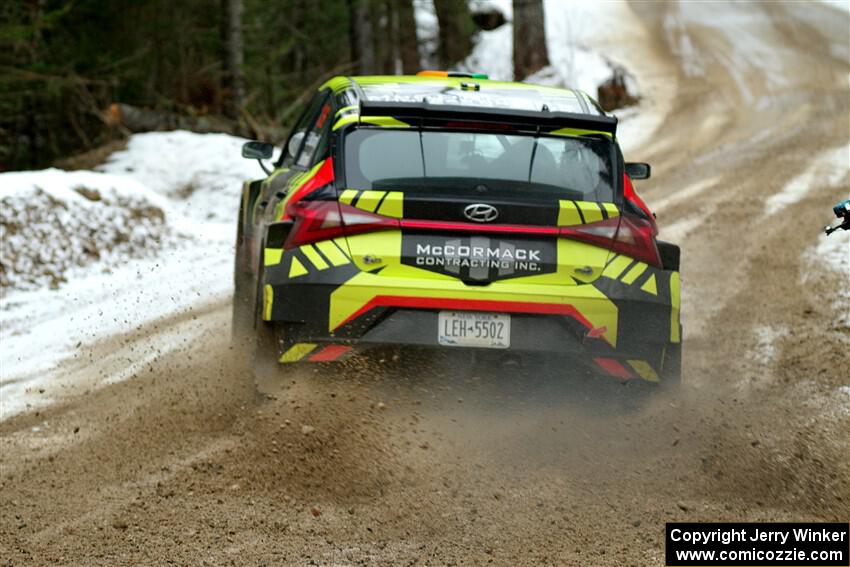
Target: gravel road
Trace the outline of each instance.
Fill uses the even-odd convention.
[[[850,27],[847,12],[817,3],[683,4],[637,3],[631,7],[648,40],[635,48],[653,56],[656,83],[665,85],[667,110],[656,134],[628,157],[653,163],[654,177],[637,187],[657,211],[662,232],[683,245],[683,311],[686,328],[685,385],[679,397],[658,397],[642,409],[624,408],[616,392],[569,391],[561,368],[520,366],[493,373],[480,368],[456,369],[446,362],[398,360],[298,371],[274,399],[258,396],[249,382],[250,372],[229,340],[229,303],[210,304],[85,348],[62,371],[104,377],[125,361],[157,348],[156,336],[193,329],[183,347],[156,357],[133,377],[0,422],[0,562],[4,565],[481,565],[662,565],[665,521],[846,521],[850,516],[850,331],[846,324],[850,273],[826,269],[815,251],[832,204],[849,192]]]

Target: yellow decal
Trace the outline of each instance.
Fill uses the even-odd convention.
[[[334,124],[332,130],[334,131],[345,126],[349,124],[357,123],[359,120],[359,115],[356,113],[351,113],[340,117]]]
[[[289,278],[294,278],[308,273],[308,271],[303,265],[297,258],[293,256],[291,262],[289,274]]]
[[[318,270],[323,270],[329,267],[328,265],[312,245],[303,245],[299,249],[313,264]]]
[[[610,219],[619,216],[619,212],[615,204],[611,203],[602,203],[583,201],[560,200],[559,205],[558,226],[572,226],[586,224],[596,222],[603,220],[603,207]]]
[[[267,284],[264,286],[263,303],[263,319],[267,321],[271,320],[274,293],[271,285]]]
[[[348,259],[333,242],[329,240],[317,242],[316,245],[320,251],[331,263],[335,267],[349,263]]]
[[[283,251],[282,249],[274,248],[264,248],[264,266],[276,265],[280,263]]]
[[[386,192],[368,190],[362,192],[355,206],[360,209],[370,212],[374,212],[378,204]]]
[[[681,339],[679,325],[680,295],[680,279],[679,272],[672,272],[670,275],[670,283],[671,319],[671,335],[670,340],[674,343],[679,343]]]
[[[576,204],[583,214],[586,223],[591,223],[603,220],[602,212],[598,204],[595,202],[577,201]]]
[[[627,256],[619,255],[607,265],[603,272],[604,277],[605,276],[616,280],[631,263],[632,259]]]
[[[641,287],[641,290],[653,295],[657,296],[657,290],[656,277],[653,273]]]
[[[367,124],[390,128],[410,128],[409,124],[389,116],[361,116],[356,112],[349,112],[342,115],[337,119],[332,128],[334,131],[347,125],[356,123]]]
[[[355,112],[359,111],[359,106],[357,105],[351,105],[343,107],[336,112],[335,116],[338,117],[341,115],[347,114],[351,112]]]
[[[551,135],[571,136],[573,137],[577,136],[594,135],[603,135],[609,137],[613,137],[610,133],[601,131],[584,129],[572,128],[563,128],[550,132]]]
[[[599,204],[605,209],[608,214],[608,218],[614,218],[619,216],[619,211],[616,205],[611,203],[604,202]]]
[[[642,379],[652,382],[661,382],[657,374],[654,370],[646,361],[640,360],[628,360],[627,362]]]
[[[346,240],[343,238],[339,238],[334,240],[334,241],[342,252],[345,257],[350,261],[351,259],[348,252],[348,246]]]
[[[334,93],[339,92],[348,88],[352,86],[352,81],[347,77],[341,76],[337,76],[330,79],[324,83],[319,87],[319,91],[329,87]]]
[[[378,214],[395,218],[403,218],[403,192],[394,191],[388,193],[385,198],[378,211]]]
[[[345,204],[350,205],[356,196],[359,191],[352,189],[347,189],[342,192],[339,198],[340,202]]]
[[[284,363],[292,363],[300,360],[306,356],[315,349],[317,345],[313,343],[297,343],[291,347],[279,358],[279,362]]]
[[[583,221],[579,213],[575,201],[559,200],[560,205],[558,218],[557,222],[558,226],[571,226],[584,224]]]
[[[629,285],[633,283],[637,277],[639,277],[647,268],[647,264],[641,262],[637,262],[635,266],[624,275],[621,280],[624,283]]]
[[[399,127],[408,128],[409,124],[388,116],[361,116],[360,122],[385,127]]]

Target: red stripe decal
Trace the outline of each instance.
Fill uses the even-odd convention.
[[[470,300],[450,298],[432,298],[397,296],[376,296],[342,322],[336,328],[340,327],[377,307],[395,307],[410,308],[500,312],[511,313],[527,313],[552,314],[569,316],[578,321],[588,329],[593,329],[593,325],[573,306],[568,304],[560,304],[525,302],[484,300]]]
[[[287,208],[314,190],[331,183],[334,179],[333,162],[332,158],[328,158],[323,163],[316,173],[299,188],[295,192],[288,200]],[[283,220],[288,213],[284,211],[284,216],[279,220]]]
[[[336,360],[346,353],[351,350],[351,346],[337,345],[328,345],[308,358],[308,361],[317,362],[333,361]]]
[[[608,358],[602,358],[600,357],[593,360],[608,374],[615,377],[623,379],[628,379],[632,378],[631,373],[621,363],[614,359]]]

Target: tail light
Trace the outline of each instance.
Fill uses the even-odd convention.
[[[288,206],[287,213],[293,220],[293,225],[284,244],[284,249],[290,249],[304,244],[372,231],[399,228],[398,220],[358,209],[335,201],[298,201]]]
[[[656,230],[654,224],[646,219],[626,213],[621,216],[589,224],[560,228],[560,236],[608,248],[615,252],[620,253],[660,268],[661,264],[659,253],[655,241]]]
[[[645,262],[661,269],[662,265],[655,239],[657,232],[655,224],[652,220],[643,218],[628,214],[623,214],[621,218],[620,226],[612,250]]]

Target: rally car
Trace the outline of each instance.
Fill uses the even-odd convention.
[[[242,156],[259,159],[269,176],[244,184],[239,211],[235,269],[234,327],[255,333],[260,356],[272,356],[280,364],[337,361],[376,346],[419,347],[448,350],[491,349],[526,357],[562,356],[574,365],[622,380],[674,383],[680,379],[681,349],[679,247],[658,240],[655,218],[633,189],[631,180],[650,177],[647,163],[625,163],[616,138],[617,118],[607,115],[590,96],[580,91],[490,80],[481,75],[427,72],[414,76],[335,77],[320,87],[301,114],[272,170],[264,165],[275,149],[268,143],[248,142]]]

